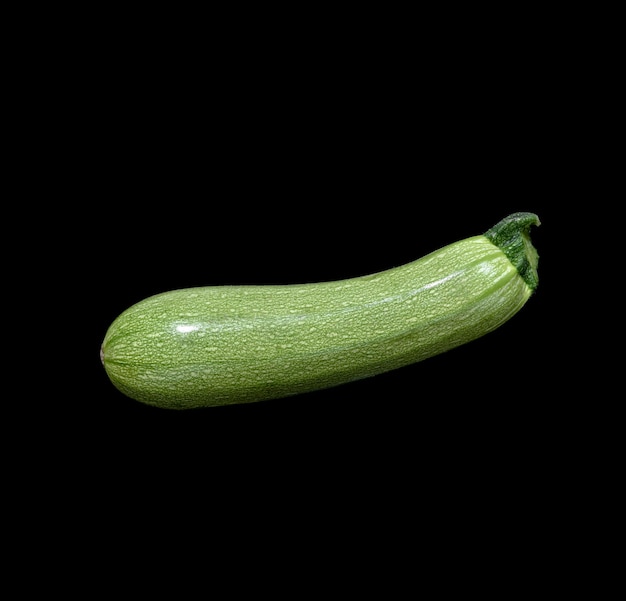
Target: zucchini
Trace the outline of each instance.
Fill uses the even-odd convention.
[[[501,326],[521,309],[537,288],[538,255],[529,238],[530,227],[541,223],[534,213],[521,212],[507,216],[484,234],[457,241],[410,263],[372,274],[336,281],[280,285],[209,286],[175,290],[151,296],[128,308],[113,321],[106,333],[99,353],[107,374],[114,386],[131,399],[163,408],[184,409],[268,400],[335,386],[412,364],[469,342]]]

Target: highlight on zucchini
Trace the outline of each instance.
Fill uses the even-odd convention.
[[[535,213],[521,212],[508,215],[485,233],[454,242],[407,264],[368,275],[337,281],[280,285],[207,286],[174,290],[146,298],[121,313],[107,329],[100,351],[101,360],[113,386],[132,399],[162,408],[187,409],[275,399],[348,383],[412,364],[475,340],[505,323],[521,309],[538,287],[538,254],[530,240],[530,226],[541,224]]]

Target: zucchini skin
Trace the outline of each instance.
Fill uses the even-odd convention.
[[[540,225],[534,213],[514,213],[483,234],[460,240],[407,264],[373,274],[338,281],[280,285],[208,286],[175,290],[148,297],[122,312],[108,328],[99,354],[111,382],[128,397],[147,404],[169,409],[186,409],[262,401],[335,386],[409,365],[465,344],[501,326],[523,307],[537,287],[537,255],[528,234],[531,225]]]

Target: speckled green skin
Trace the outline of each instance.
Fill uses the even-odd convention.
[[[483,336],[503,324],[521,309],[536,288],[537,255],[529,241],[528,229],[539,220],[528,218],[529,213],[518,213],[516,234],[508,221],[499,222],[507,228],[506,244],[496,245],[495,225],[488,235],[475,236],[453,243],[413,262],[375,274],[340,281],[303,284],[256,286],[215,286],[175,290],[147,298],[126,310],[111,324],[102,343],[101,357],[107,373],[116,388],[135,400],[164,408],[183,409],[267,400],[329,387],[372,376],[426,359]],[[511,242],[523,235],[529,243],[517,244],[525,258],[510,255]],[[534,281],[522,276],[515,265],[521,262],[535,275]]]

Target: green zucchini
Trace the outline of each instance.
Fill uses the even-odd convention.
[[[538,286],[538,254],[530,241],[529,228],[540,223],[536,214],[519,212],[505,218],[484,234],[457,241],[410,263],[373,274],[337,281],[279,285],[210,286],[175,290],[151,296],[128,308],[113,321],[106,333],[99,354],[112,384],[128,397],[155,406],[176,409],[206,407],[273,399],[325,388],[376,375],[426,359],[469,342],[501,326],[522,308]]]

